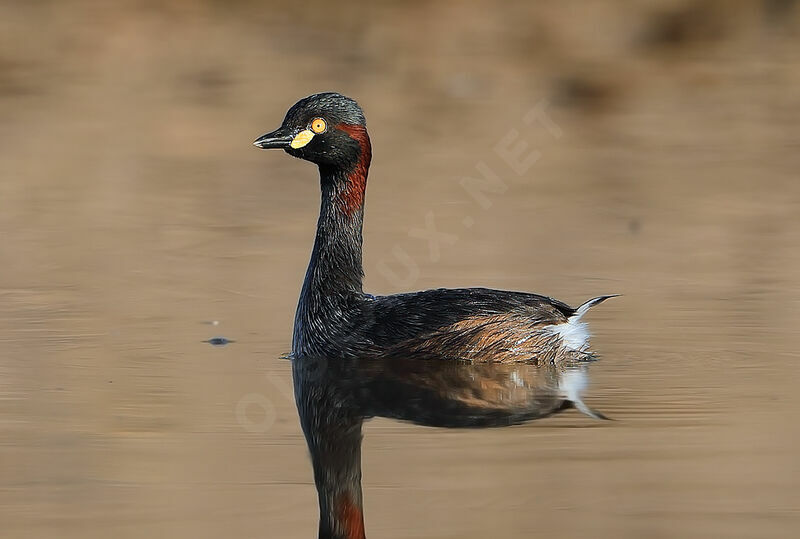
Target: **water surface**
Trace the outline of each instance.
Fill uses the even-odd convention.
[[[440,286],[484,286],[540,292],[575,305],[597,294],[622,293],[588,315],[601,361],[593,365],[586,403],[616,421],[595,421],[574,410],[509,428],[470,430],[429,427],[382,417],[365,422],[362,448],[366,526],[369,537],[792,537],[798,531],[797,383],[800,313],[800,106],[796,10],[775,16],[776,2],[683,15],[668,1],[657,9],[606,0],[592,6],[513,4],[501,10],[491,3],[389,4],[359,9],[269,9],[259,2],[226,9],[212,2],[180,3],[164,8],[82,2],[3,5],[0,106],[0,512],[4,537],[314,537],[318,508],[308,455],[294,402],[289,346],[294,308],[313,239],[319,194],[314,167],[277,153],[258,152],[249,142],[279,123],[288,105],[313,91],[335,89],[356,97],[365,109],[375,152],[367,199],[365,230],[366,288],[376,294]],[[531,161],[511,165],[495,148],[518,137],[527,142]],[[463,187],[488,169],[503,181],[479,192]],[[221,347],[204,342],[217,336],[233,341]]]

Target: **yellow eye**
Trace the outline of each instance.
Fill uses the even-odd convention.
[[[327,125],[325,121],[321,118],[315,118],[311,123],[311,128],[314,133],[319,134],[323,133],[327,129]]]

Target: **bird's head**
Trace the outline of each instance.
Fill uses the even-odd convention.
[[[289,109],[279,128],[256,139],[254,145],[263,149],[275,148],[284,150],[292,156],[315,163],[322,167],[329,167],[349,172],[365,162],[368,168],[371,151],[364,113],[354,99],[332,92],[315,94],[300,100]]]

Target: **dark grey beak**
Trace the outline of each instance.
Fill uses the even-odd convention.
[[[293,135],[284,128],[282,127],[274,131],[263,135],[257,138],[253,143],[256,146],[263,149],[284,149],[288,148],[293,139]]]

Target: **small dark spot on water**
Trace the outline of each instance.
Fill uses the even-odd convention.
[[[223,346],[235,342],[234,340],[219,336],[220,337],[214,337],[207,340],[203,341],[214,346]]]
[[[610,81],[588,74],[576,74],[561,78],[556,82],[555,95],[556,102],[562,106],[578,108],[589,111],[599,111],[611,105],[617,93],[617,89]]]
[[[633,234],[637,234],[640,232],[641,228],[641,222],[638,218],[634,218],[629,221],[628,225],[629,231]]]

